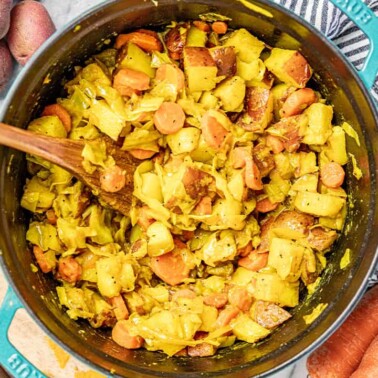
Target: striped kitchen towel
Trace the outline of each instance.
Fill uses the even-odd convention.
[[[361,68],[369,50],[369,41],[356,25],[341,11],[327,0],[275,0],[273,1],[285,7],[306,20],[320,30],[339,47],[342,52],[357,69]],[[374,12],[378,17],[378,0],[363,0]],[[372,97],[378,102],[378,76],[371,91]]]

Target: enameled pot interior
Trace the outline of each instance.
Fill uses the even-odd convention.
[[[348,138],[348,149],[355,157],[365,176],[358,182],[352,174],[352,167],[348,166],[347,188],[353,207],[349,211],[344,234],[336,244],[318,292],[296,309],[291,319],[265,341],[256,346],[241,344],[236,348],[221,350],[217,356],[209,358],[166,358],[163,354],[144,351],[128,351],[118,346],[109,339],[109,332],[94,330],[84,322],[72,322],[59,306],[52,279],[45,275],[33,273],[30,268],[32,260],[25,241],[25,231],[29,216],[20,207],[19,203],[25,178],[25,163],[23,154],[0,147],[0,242],[3,263],[15,288],[36,319],[51,333],[77,354],[103,368],[124,376],[145,377],[150,375],[183,377],[203,375],[208,376],[232,376],[243,377],[271,373],[304,353],[333,331],[362,294],[375,257],[377,235],[371,232],[377,226],[375,160],[378,153],[372,149],[378,146],[375,116],[365,92],[350,69],[322,37],[276,6],[267,2],[253,2],[272,13],[272,18],[255,12],[238,1],[170,1],[166,0],[155,2],[134,0],[109,2],[86,16],[76,26],[72,25],[59,37],[55,37],[41,54],[23,72],[17,86],[9,95],[3,121],[23,128],[46,105],[62,94],[61,85],[65,78],[70,77],[74,66],[83,63],[88,56],[102,49],[106,39],[124,30],[153,25],[163,26],[173,20],[197,19],[199,14],[210,12],[222,13],[232,19],[231,26],[247,28],[270,45],[301,50],[316,71],[312,83],[323,95],[335,105],[335,125],[345,120],[354,126],[359,135],[361,146]],[[309,313],[320,303],[327,303],[328,307],[314,323],[306,325],[302,316]],[[343,270],[339,269],[340,260],[347,248],[351,249],[351,263]]]

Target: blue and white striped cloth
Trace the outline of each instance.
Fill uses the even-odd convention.
[[[364,33],[341,11],[327,0],[275,0],[273,1],[285,7],[306,20],[313,25],[336,44],[342,52],[357,69],[361,68],[369,50],[369,42]],[[363,0],[372,10],[378,17],[378,0]],[[378,78],[376,78],[375,83],[371,91],[373,98],[378,102]]]

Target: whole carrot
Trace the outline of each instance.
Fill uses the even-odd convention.
[[[359,365],[365,352],[370,344],[378,333],[378,284],[366,293],[356,308],[341,326],[324,344],[311,354],[307,360],[307,368],[311,378],[349,378]]]
[[[358,367],[351,376],[351,378],[374,378],[378,377],[378,336],[376,336],[369,346],[364,355],[359,366]]]

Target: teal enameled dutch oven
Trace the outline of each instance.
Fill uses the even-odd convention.
[[[353,206],[349,211],[343,234],[334,247],[327,270],[316,293],[293,312],[293,317],[259,345],[238,344],[238,348],[226,348],[213,357],[199,358],[167,357],[160,353],[141,350],[132,351],[121,348],[111,341],[109,333],[93,329],[84,322],[73,322],[59,307],[54,288],[54,282],[44,275],[33,273],[30,268],[32,261],[25,239],[25,230],[29,217],[20,207],[20,198],[25,180],[25,160],[23,154],[7,148],[0,148],[0,234],[1,262],[11,285],[1,308],[0,325],[1,346],[0,360],[12,375],[22,377],[38,377],[44,375],[25,360],[8,341],[6,331],[18,307],[24,306],[38,323],[55,339],[76,355],[99,368],[102,372],[128,377],[233,377],[267,376],[292,363],[322,343],[339,326],[361,298],[376,262],[378,238],[377,181],[378,152],[377,111],[368,91],[375,80],[378,64],[378,19],[362,2],[355,0],[333,0],[370,38],[370,51],[364,68],[358,73],[323,35],[301,19],[279,6],[266,0],[116,0],[105,2],[73,22],[50,39],[25,67],[9,92],[0,119],[7,123],[23,127],[49,102],[60,95],[62,79],[72,73],[73,67],[101,48],[103,41],[121,31],[140,27],[161,26],[173,20],[196,19],[200,13],[213,12],[224,14],[232,19],[231,26],[247,28],[270,45],[300,50],[316,71],[311,83],[335,106],[335,124],[345,121],[350,123],[358,133],[361,145],[357,146],[354,140],[348,140],[348,151],[353,154],[363,173],[363,178],[356,181],[348,164],[346,185]],[[321,302],[329,305],[312,324],[306,325],[302,316],[310,313]],[[348,247],[351,252],[349,266],[340,270],[340,260]]]

